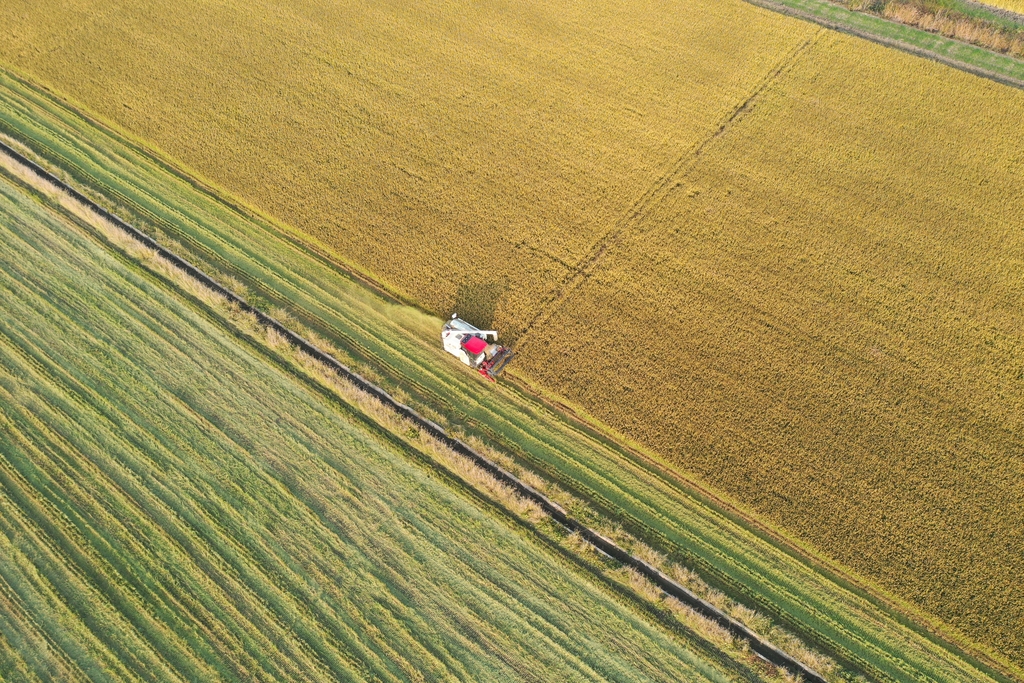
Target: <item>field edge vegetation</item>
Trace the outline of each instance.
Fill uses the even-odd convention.
[[[557,542],[579,553],[593,572],[633,591],[634,599],[644,600],[672,615],[687,632],[695,633],[733,658],[757,669],[766,656],[775,660],[771,665],[790,669],[792,674],[810,681],[825,681],[814,668],[828,672],[830,681],[842,676],[835,663],[806,647],[802,642],[745,606],[728,601],[693,573],[669,563],[665,557],[606,522],[600,534],[563,515],[565,510],[546,496],[562,494],[534,473],[520,470],[516,476],[443,432],[431,434],[432,424],[372,385],[358,386],[362,378],[337,363],[332,354],[311,344],[270,317],[237,298],[238,283],[220,273],[226,284],[218,284],[179,256],[152,242],[115,216],[101,214],[62,187],[25,165],[0,136],[0,171],[4,169],[93,227],[112,249],[117,249],[200,302],[244,334],[285,360],[284,366],[344,403],[356,407],[369,422],[397,444],[418,450],[425,460],[448,471],[456,480],[524,520],[534,531],[547,515],[557,515],[563,531],[554,535]],[[624,551],[619,542],[643,555],[623,563]],[[510,464],[510,458],[492,450],[491,454]],[[564,499],[566,505],[579,509],[580,502]],[[664,591],[681,591],[687,595],[669,596]],[[454,449],[461,445],[474,459]],[[761,672],[773,678],[771,666]]]
[[[1013,21],[976,16],[956,9],[938,8],[923,0],[745,0],[750,4],[810,22],[918,56],[937,61],[945,65],[1024,90],[1024,28]]]
[[[847,0],[846,4],[850,9],[868,12],[934,33],[1020,59],[1024,56],[1024,23],[993,12],[986,12],[962,3],[942,3],[931,0]]]

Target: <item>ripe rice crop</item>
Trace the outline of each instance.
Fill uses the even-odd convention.
[[[1024,448],[1024,223],[1024,130],[1013,112],[1024,111],[1024,94],[837,35],[819,43],[675,180],[662,202],[634,221],[609,244],[602,260],[519,350],[528,372],[700,477],[729,490],[775,521],[899,594],[1009,653],[1016,651],[1024,631],[1023,553],[1019,552],[1024,506],[1019,474]],[[561,346],[562,362],[548,362],[543,350],[572,334],[590,343]],[[915,68],[913,88],[900,75]]]
[[[79,2],[77,18],[55,1],[0,7],[0,25],[11,26],[15,36],[0,43],[0,58],[22,68],[147,140],[253,204],[331,246],[350,263],[434,311],[458,307],[482,322],[492,318],[508,335],[593,244],[595,232],[660,176],[677,149],[688,148],[813,29],[760,10],[743,17],[742,31],[731,28],[737,8],[703,0],[695,8],[703,20],[691,21],[692,11],[665,13],[657,3],[588,7],[546,3],[502,10],[468,3],[374,7],[323,2],[266,4],[255,14],[250,2],[176,4],[124,3],[113,13],[102,3]]]
[[[867,577],[867,583],[961,642],[978,641],[1021,664],[1020,554],[1005,550],[1020,536],[1019,493],[1009,486],[1019,462],[1020,341],[1015,268],[1019,267],[1020,92],[736,2],[687,2],[685,11],[652,3],[579,8],[565,4],[367,7],[334,3],[166,6],[127,2],[116,13],[84,0],[70,19],[47,2],[0,11],[12,37],[0,43],[0,58],[159,150],[344,263],[436,313],[460,310],[520,341],[519,375],[556,400],[570,400],[603,422],[806,545]],[[681,548],[685,522],[671,493],[653,513],[647,499],[568,446],[553,456],[539,442],[529,457],[569,462],[562,476],[599,486],[610,506],[628,505],[645,524],[670,526]],[[297,276],[280,287],[321,312],[320,291]],[[257,254],[250,263],[255,280],[279,271]],[[431,387],[453,405],[464,399],[435,377]],[[426,340],[432,319],[404,314]],[[501,411],[476,398],[475,416]],[[510,409],[501,429],[521,435]],[[243,250],[208,238],[215,253]]]

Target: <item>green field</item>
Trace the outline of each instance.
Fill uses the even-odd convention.
[[[907,626],[907,619],[927,620],[857,577],[822,568],[742,517],[662,471],[660,467],[584,429],[509,385],[485,386],[437,349],[438,320],[382,297],[351,280],[326,260],[282,235],[281,228],[241,214],[203,192],[139,150],[15,80],[4,76],[0,82],[0,129],[27,143],[64,171],[116,200],[127,214],[177,241],[193,258],[248,285],[251,299],[266,307],[279,306],[347,353],[349,362],[390,387],[399,387],[418,409],[512,454],[521,462],[582,499],[591,507],[698,572],[730,595],[766,613],[872,678],[899,680],[985,680],[988,674],[978,664],[923,635],[920,626]],[[945,634],[970,647],[968,640],[948,630]]]
[[[683,642],[643,616],[513,519],[459,491],[360,418],[312,389],[202,307],[92,238],[84,228],[0,175],[0,558],[0,674],[13,680],[219,680],[717,680],[753,677],[743,666],[709,663]]]

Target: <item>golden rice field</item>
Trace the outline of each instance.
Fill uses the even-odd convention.
[[[173,3],[72,1],[75,10],[53,10],[65,2],[18,2],[0,8],[0,21],[16,36],[0,48],[0,58],[50,84],[277,217],[325,241],[358,266],[437,311],[479,297],[482,311],[497,303],[497,319],[506,332],[519,325],[592,246],[596,234],[664,172],[664,163],[696,143],[788,53],[814,30],[763,11],[747,18],[741,31],[732,26],[739,5],[702,2],[700,23],[659,3],[591,6],[540,2],[507,7],[476,3],[391,4],[315,2],[199,2]]]
[[[983,4],[1024,14],[1024,0],[986,0]]]
[[[531,374],[708,480],[727,488],[741,500],[897,593],[1004,647],[1019,643],[1024,616],[1020,590],[1024,459],[1024,189],[1024,135],[1009,103],[1024,112],[1024,95],[923,63],[913,84],[874,65],[893,58],[882,49],[829,34],[688,169],[675,177],[662,202],[623,227],[588,278],[571,291],[520,350]],[[594,342],[564,349],[565,363],[544,363],[543,349],[572,333]],[[624,387],[611,401],[606,386]]]
[[[518,372],[736,499],[740,505],[1020,664],[1024,639],[1024,486],[1024,184],[1024,93],[732,0],[623,3],[426,3],[416,4],[193,2],[156,7],[134,0],[111,4],[80,0],[61,12],[48,0],[0,6],[0,59],[169,155],[211,182],[327,246],[352,265],[438,313],[457,308],[519,340]]]

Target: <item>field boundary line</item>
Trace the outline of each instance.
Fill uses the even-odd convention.
[[[720,121],[713,131],[693,144],[671,164],[666,172],[658,176],[639,198],[635,200],[569,273],[561,286],[557,289],[539,305],[537,313],[518,336],[518,342],[522,342],[534,328],[547,322],[583,283],[592,276],[602,258],[636,219],[661,201],[673,186],[673,180],[687,175],[697,163],[707,147],[723,135],[732,124],[743,117],[752,107],[755,101],[781,76],[788,72],[809,47],[823,34],[824,29],[820,29],[799,44],[762,78],[749,95],[733,107]]]
[[[566,529],[577,534],[595,548],[624,565],[633,568],[667,594],[681,601],[697,613],[724,628],[734,637],[746,642],[754,653],[772,664],[782,667],[812,683],[827,683],[823,676],[787,653],[764,640],[752,630],[706,601],[647,562],[629,553],[613,541],[591,529],[568,514],[565,509],[434,422],[424,417],[273,318],[218,283],[200,269],[160,245],[147,235],[100,206],[78,191],[19,153],[0,140],[0,152],[42,180],[58,188],[91,212],[112,223],[142,245],[154,251],[184,273],[223,297],[242,311],[255,317],[258,323],[282,335],[290,344],[326,365],[364,392],[401,416],[416,424],[427,433],[509,487],[519,495],[535,503],[553,519]]]
[[[797,8],[788,6],[776,0],[742,0],[749,4],[784,15],[814,23],[824,28],[867,40],[874,43],[937,62],[950,67],[1015,88],[1024,90],[1024,80],[1002,74],[920,47],[896,39],[890,38],[825,18]],[[913,29],[913,27],[881,17],[870,15],[881,21]],[[947,40],[968,46],[969,44],[951,39]]]

